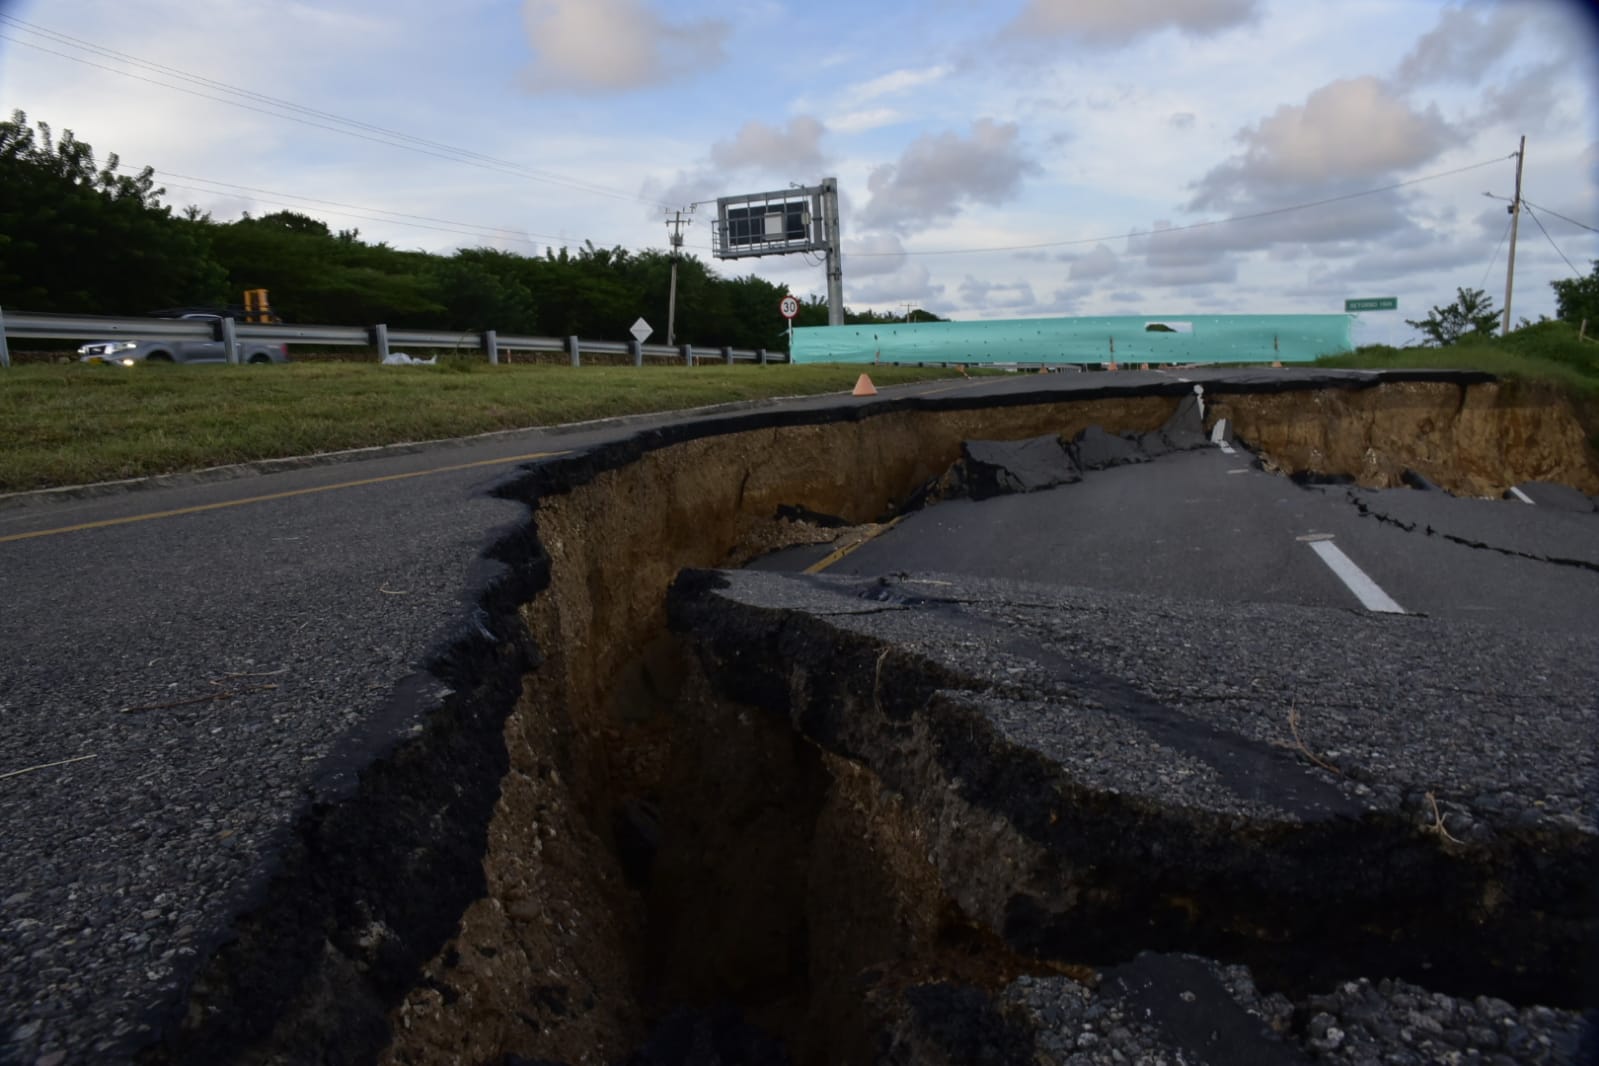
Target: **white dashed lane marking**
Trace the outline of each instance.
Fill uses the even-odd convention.
[[[1309,544],[1311,548],[1356,597],[1366,609],[1375,612],[1404,614],[1404,609],[1332,542],[1332,534],[1311,534],[1297,538]]]

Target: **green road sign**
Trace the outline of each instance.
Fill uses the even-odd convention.
[[[1345,312],[1352,312],[1386,310],[1397,310],[1397,297],[1384,297],[1380,298],[1351,299],[1345,300]]]

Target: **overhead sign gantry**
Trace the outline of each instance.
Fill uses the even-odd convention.
[[[815,252],[825,255],[829,325],[843,325],[842,272],[837,179],[827,178],[815,186],[725,197],[717,199],[717,218],[713,235],[713,255],[722,259]]]

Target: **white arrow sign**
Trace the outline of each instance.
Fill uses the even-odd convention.
[[[633,325],[630,330],[631,335],[641,344],[644,343],[654,330],[641,316]]]

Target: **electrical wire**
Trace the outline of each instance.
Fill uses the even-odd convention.
[[[1545,207],[1534,204],[1523,196],[1522,203],[1552,216],[1589,231],[1599,233],[1599,228],[1577,221]]]
[[[977,248],[930,250],[906,250],[895,252],[854,252],[851,258],[929,255],[956,255],[1030,250],[1090,244],[1141,237],[1152,237],[1274,216],[1373,195],[1502,163],[1505,159],[1515,157],[1513,152],[1510,156],[1497,158],[1450,170],[1360,191],[1308,202],[1220,219],[1151,231],[1138,231],[1088,238]]]
[[[438,225],[419,225],[418,228],[439,229],[471,236],[484,236],[533,244],[532,238],[540,238],[546,241],[569,242],[574,238],[491,226],[392,211],[375,207],[302,196],[264,188],[227,182],[152,168],[152,174],[185,182],[199,182],[203,187],[181,184],[174,186],[194,192],[214,193],[223,190],[233,190],[265,195],[280,206],[295,206],[281,202],[285,200],[366,213],[348,215],[371,221],[408,225],[423,223]],[[143,169],[119,162],[117,169],[136,172]]]
[[[1582,271],[1578,269],[1555,243],[1530,205],[1523,198],[1523,205],[1551,246],[1572,271],[1576,274],[1581,275]]]
[[[0,22],[69,47],[166,75],[200,87],[189,88],[48,48],[35,42],[0,34],[0,38],[73,62],[196,97],[376,143],[599,196],[666,207],[672,205],[595,184],[572,180],[507,160],[415,136],[216,81],[104,47],[0,14]],[[243,99],[230,99],[200,89],[217,90]],[[267,106],[257,106],[243,101],[251,100]]]
[[[405,222],[349,210],[338,209],[326,213],[336,216],[377,223],[386,223],[482,239],[492,239],[512,241],[536,246],[537,242],[528,237],[515,236],[509,233],[480,232],[418,222]],[[259,203],[284,208],[293,209],[302,205],[269,198],[261,198]],[[214,189],[178,184],[172,187],[199,193],[216,193]]]
[[[1482,289],[1486,284],[1500,253],[1509,235],[1514,219],[1508,218],[1500,240],[1491,257],[1489,263],[1479,284],[1478,289]]]

